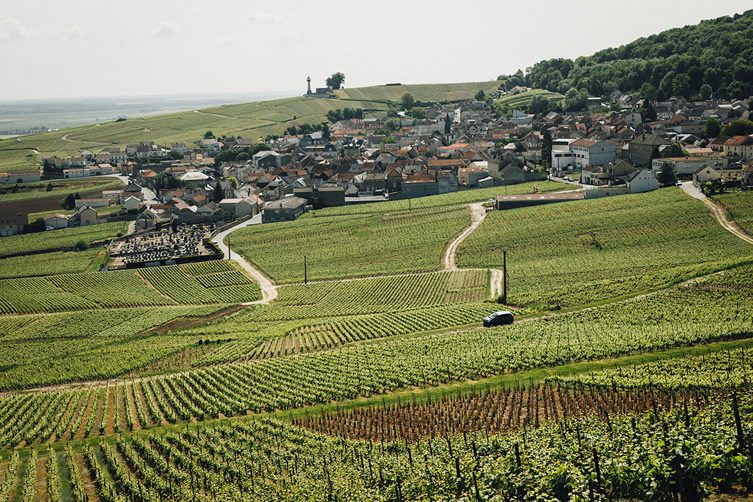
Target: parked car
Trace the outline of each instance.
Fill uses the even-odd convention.
[[[683,184],[683,182],[679,180],[676,182],[676,186],[681,187]]]
[[[483,327],[489,327],[498,326],[512,324],[514,320],[513,314],[509,311],[498,311],[486,316],[483,320]]]

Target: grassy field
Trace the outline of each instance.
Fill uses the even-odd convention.
[[[459,83],[451,84],[409,84],[397,86],[378,86],[338,90],[334,92],[338,98],[359,101],[399,102],[404,94],[409,93],[418,101],[427,102],[442,102],[471,99],[479,90],[483,90],[488,96],[498,89],[500,83],[496,81]]]
[[[718,201],[727,208],[730,217],[736,221],[741,228],[749,234],[753,235],[753,192],[749,191],[739,191],[713,196],[714,200]]]
[[[495,104],[501,107],[508,107],[511,109],[518,109],[527,107],[533,97],[538,96],[544,97],[553,102],[558,102],[564,99],[564,96],[561,94],[541,89],[532,89],[532,90],[517,94],[504,96],[498,99]]]
[[[488,268],[500,266],[502,249],[508,250],[509,285],[510,298],[513,303],[547,308],[576,306],[654,288],[737,262],[753,259],[753,249],[721,228],[704,207],[674,187],[649,193],[492,212],[480,228],[465,241],[458,252],[460,266]]]
[[[438,270],[443,250],[452,236],[460,232],[469,223],[469,212],[463,208],[440,211],[366,214],[347,218],[335,217],[303,217],[295,221],[268,225],[251,226],[233,234],[232,245],[245,258],[258,265],[275,280],[282,283],[304,282],[304,256],[308,256],[308,280],[315,280]]]
[[[348,107],[365,109],[368,115],[383,117],[389,102],[399,102],[404,92],[410,92],[418,99],[424,101],[446,101],[471,98],[480,88],[490,93],[497,88],[496,81],[475,83],[410,85],[396,87],[378,86],[338,91],[338,99],[311,99],[298,97],[222,106],[200,110],[130,119],[123,121],[76,127],[57,131],[0,140],[0,172],[19,170],[40,167],[44,157],[53,155],[64,156],[78,155],[82,148],[97,152],[104,147],[151,140],[163,144],[178,142],[193,144],[209,129],[217,135],[231,135],[259,139],[271,134],[281,134],[288,126],[326,121],[327,111]]]

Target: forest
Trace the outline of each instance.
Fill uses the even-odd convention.
[[[570,97],[565,103],[577,104],[577,96],[587,93],[592,96],[608,96],[614,91],[638,93],[642,98],[664,100],[672,96],[680,96],[692,99],[721,98],[725,99],[744,98],[753,94],[753,9],[744,13],[703,21],[698,24],[672,29],[636,40],[620,47],[604,49],[590,56],[579,57],[574,60],[562,58],[544,60],[512,75],[500,75],[498,79],[506,89],[521,85],[557,92]]]

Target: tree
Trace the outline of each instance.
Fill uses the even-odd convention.
[[[47,192],[51,192],[53,190],[53,186],[52,183],[48,183],[46,189]]]
[[[170,158],[176,160],[180,160],[184,158],[183,154],[178,151],[174,150],[172,150],[169,155],[170,155]]]
[[[158,191],[166,189],[172,189],[180,187],[180,181],[170,172],[161,172],[155,179],[155,187]]]
[[[89,244],[85,241],[84,240],[80,240],[75,243],[74,248],[75,251],[83,251],[88,249],[89,248]]]
[[[672,143],[672,144],[665,148],[661,153],[661,158],[679,157],[686,156],[685,152],[680,144],[676,143]]]
[[[721,134],[725,136],[737,136],[748,135],[753,134],[753,121],[747,120],[734,120],[729,123],[722,129]]]
[[[706,100],[710,99],[711,95],[712,95],[713,91],[712,87],[708,84],[704,84],[700,87],[699,91],[701,99],[705,101]]]
[[[326,85],[332,89],[340,89],[345,80],[345,75],[340,72],[336,72],[326,79]]]
[[[211,139],[215,137],[213,132],[210,129],[203,134],[204,139]]]
[[[212,196],[212,200],[217,203],[224,199],[225,195],[225,192],[220,181],[218,180],[215,185]]]
[[[677,181],[676,174],[675,170],[673,166],[670,162],[663,162],[661,171],[659,172],[657,177],[659,182],[666,186],[673,185]]]
[[[542,149],[542,164],[547,168],[551,168],[552,137],[550,132],[544,128],[543,134]]]
[[[720,123],[718,119],[712,117],[707,120],[705,126],[705,133],[706,137],[711,138],[715,138],[719,136],[721,128]]]
[[[61,204],[62,208],[66,210],[71,210],[75,208],[75,199],[76,201],[74,194],[68,194],[62,199]]]
[[[481,89],[474,95],[475,100],[480,101],[484,101],[486,98],[486,94],[484,90],[482,89]]]
[[[408,93],[406,93],[402,96],[401,101],[402,107],[407,110],[410,110],[415,104],[415,99],[412,94]]]
[[[250,154],[249,156],[248,152],[240,152],[236,157],[235,161],[246,161],[250,159]]]
[[[657,120],[657,113],[651,101],[645,98],[644,103],[644,108],[645,112],[643,114],[643,118],[652,122]]]
[[[322,123],[321,131],[322,133],[322,138],[327,141],[331,141],[331,132],[328,124],[326,123]]]
[[[687,96],[690,88],[690,78],[687,74],[682,73],[675,75],[672,81],[672,90],[675,95],[680,96]]]

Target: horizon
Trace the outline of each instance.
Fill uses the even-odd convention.
[[[528,67],[541,60],[557,57],[573,59],[665,30],[746,11],[752,6],[741,0],[722,0],[713,4],[694,0],[678,10],[672,5],[640,1],[614,21],[614,9],[596,0],[587,0],[557,16],[538,17],[541,11],[562,12],[562,6],[552,0],[510,7],[485,0],[461,12],[447,0],[440,0],[434,8],[396,2],[376,10],[336,0],[327,11],[325,28],[316,36],[311,36],[310,23],[325,16],[315,5],[296,5],[293,15],[270,8],[260,2],[246,3],[232,0],[221,10],[207,12],[202,3],[165,1],[155,5],[141,0],[133,0],[116,16],[100,3],[84,0],[49,5],[41,0],[6,6],[0,21],[0,53],[4,53],[6,73],[15,77],[0,82],[1,101],[62,100],[128,97],[288,93],[300,82],[301,95],[305,89],[305,77],[310,74],[315,85],[323,85],[326,77],[339,70],[346,74],[345,88],[357,88],[393,82],[442,83],[484,81]],[[447,22],[447,12],[453,12],[453,22]],[[338,26],[338,31],[326,31],[326,26]],[[368,15],[370,24],[359,22]],[[647,8],[654,14],[649,17],[644,14]]]

